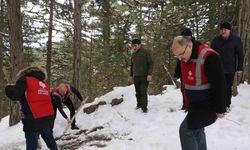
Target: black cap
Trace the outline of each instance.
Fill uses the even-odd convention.
[[[133,39],[132,42],[132,44],[141,44],[141,40],[139,39]]]
[[[189,28],[185,28],[181,33],[182,36],[191,36],[192,38],[192,34],[193,34],[191,30]]]
[[[224,28],[230,30],[231,30],[231,24],[228,22],[224,22],[220,24],[220,29]]]

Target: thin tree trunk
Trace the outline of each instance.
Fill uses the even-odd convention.
[[[82,5],[81,0],[74,0],[74,35],[74,39],[73,44],[74,42],[73,53],[74,58],[73,69],[73,84],[80,92],[81,90],[81,75],[80,77],[81,71],[81,7]],[[80,104],[79,101],[75,101],[75,105],[77,108]]]
[[[2,91],[4,84],[4,80],[3,65],[3,47],[4,49],[3,44],[3,37],[1,33],[0,35],[0,94],[4,93],[3,92],[3,89]],[[4,6],[3,0],[1,0],[0,6],[1,5],[0,20],[0,32],[3,32],[4,26],[4,19],[3,15],[4,11],[2,10],[4,10],[3,6]],[[1,104],[1,100],[0,102]]]
[[[250,0],[236,0],[236,2],[235,2],[237,6],[238,12],[237,19],[238,17],[237,24],[237,33],[238,35],[241,39],[243,44],[244,54],[244,66],[243,79],[239,78],[238,80],[243,80],[244,81],[248,79],[248,82],[250,82],[249,79],[250,79],[249,75],[250,71],[249,66],[250,61],[249,58],[250,52],[249,45],[250,39],[248,33],[249,35],[250,27]],[[239,85],[239,81],[237,82]]]
[[[50,84],[51,76],[51,61],[52,55],[51,57],[52,49],[52,39],[53,23],[53,14],[54,0],[51,0],[50,3],[50,12],[49,27],[48,37],[47,48],[47,61],[46,68],[48,77],[47,82],[49,82]]]
[[[100,3],[102,7],[102,13],[103,13],[101,17],[102,17],[102,35],[103,33],[102,39],[103,37],[104,56],[103,56],[106,69],[103,71],[105,75],[103,78],[104,80],[104,86],[102,87],[105,87],[104,92],[104,93],[108,92],[111,88],[112,76],[110,70],[112,68],[111,63],[110,56],[112,55],[111,48],[110,40],[111,38],[111,26],[110,28],[111,20],[111,11],[110,0],[102,0],[104,1],[100,1]]]
[[[0,33],[0,96],[3,96],[4,94],[4,81],[3,66],[3,37]],[[3,22],[3,1],[1,0],[1,10],[0,14],[1,12],[0,17],[0,32],[2,32],[4,20]],[[4,98],[0,99],[0,121],[3,116],[4,110],[3,111],[4,105],[3,107],[4,103],[3,99]]]
[[[93,36],[91,33],[91,44],[90,42],[91,46],[90,44],[89,55],[89,80],[88,91],[88,95],[91,100],[92,98],[92,73],[93,75],[92,70],[93,63],[92,65],[93,61],[92,63],[93,48],[93,41],[92,37],[93,39],[92,35]]]
[[[140,9],[139,16],[140,14],[139,18],[140,17],[138,28],[139,33],[138,38],[141,39],[143,35],[143,18],[142,11],[142,7],[140,4]]]
[[[11,81],[14,82],[16,81],[16,75],[19,70],[23,67],[23,50],[22,27],[22,21],[21,14],[20,1],[16,0],[7,0],[8,16],[8,21],[10,40],[10,46],[11,66]],[[15,102],[10,102],[10,115],[9,124],[10,126],[14,125],[19,122],[21,117],[20,113],[20,109],[19,105]]]

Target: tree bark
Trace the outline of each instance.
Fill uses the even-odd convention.
[[[81,7],[82,5],[81,0],[74,0],[74,29],[73,54],[74,59],[73,68],[73,84],[80,92],[81,90],[81,55]],[[79,101],[75,101],[75,105],[77,108],[80,104]]]
[[[3,94],[4,96],[4,80],[3,65],[3,37],[1,33],[0,36],[0,96],[3,97]],[[0,6],[1,4],[0,20],[0,32],[3,32],[4,24],[3,26],[4,22],[3,13],[4,7],[3,9],[4,3],[3,5],[3,0],[1,0]],[[4,102],[3,98],[2,99],[1,101],[0,99],[0,117],[1,119],[4,115],[4,109],[3,111],[4,106]]]
[[[102,83],[104,84],[103,89],[103,93],[105,93],[111,90],[112,89],[111,85],[112,79],[112,74],[110,71],[110,69],[112,69],[110,56],[112,55],[111,44],[110,45],[111,33],[111,11],[110,0],[102,0],[104,1],[100,1],[100,2],[102,9],[102,13],[101,17],[102,23],[102,31],[103,47],[103,51],[104,65],[103,65],[106,69],[103,70],[104,76],[102,77],[103,79]]]
[[[3,36],[4,35],[0,34],[0,94],[3,94],[3,90],[2,90],[4,86],[4,80],[3,65],[3,47],[4,49],[3,40]],[[0,2],[1,6],[0,23],[0,32],[3,32],[4,26],[4,19],[3,14],[4,16],[3,12],[4,14],[4,7],[3,7],[4,5],[3,0],[1,0],[1,4]],[[0,102],[1,104],[1,100]]]
[[[16,80],[16,75],[19,70],[23,67],[23,50],[22,27],[22,21],[21,14],[20,1],[16,0],[7,0],[8,17],[8,21],[10,40],[10,46],[11,66],[11,81],[13,84]],[[15,102],[10,101],[10,115],[9,124],[10,126],[14,125],[19,122],[21,117],[20,113],[20,109],[19,105]]]
[[[249,69],[249,49],[249,45],[250,39],[248,35],[248,34],[250,30],[250,0],[238,0],[238,12],[237,31],[239,32],[237,32],[243,43],[244,53],[244,71],[245,69],[243,76],[243,80],[245,80],[248,78],[249,74],[248,75]]]
[[[54,0],[51,0],[50,3],[50,11],[49,26],[48,38],[47,47],[47,61],[46,65],[47,75],[48,77],[47,82],[49,82],[50,84],[51,76],[51,61],[52,55],[51,57],[52,49],[52,39],[53,23],[53,14]]]

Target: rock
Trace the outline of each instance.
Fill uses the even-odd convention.
[[[110,104],[113,106],[118,105],[123,102],[123,98],[119,98],[121,99],[112,99],[112,100]]]
[[[92,113],[97,110],[99,105],[97,104],[93,104],[95,105],[92,105],[88,107],[84,108],[84,112],[88,114]]]
[[[108,104],[104,101],[101,101],[97,104],[100,105],[105,105]]]

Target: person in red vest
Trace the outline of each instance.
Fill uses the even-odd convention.
[[[178,58],[177,61],[175,69],[174,76],[176,79],[180,78],[181,87],[180,89],[182,93],[183,99],[182,110],[187,111],[187,110],[189,107],[189,102],[187,98],[187,96],[183,87],[183,84],[181,76],[180,60]],[[185,28],[183,31],[182,29],[181,36],[190,36],[191,39],[192,37],[192,41],[195,42],[195,37],[194,37],[192,32],[189,28]]]
[[[58,108],[63,117],[68,120],[68,122],[70,121],[65,113],[62,108],[62,104],[66,105],[67,107],[70,111],[70,118],[72,118],[74,116],[75,112],[75,108],[70,97],[73,93],[77,96],[80,101],[83,101],[83,98],[78,90],[74,87],[68,84],[62,83],[55,87],[54,89],[52,93],[51,92],[52,101],[55,113],[55,117],[56,117],[56,113],[57,109]],[[71,129],[79,129],[79,127],[74,123],[76,123],[75,119],[74,119],[71,125]]]
[[[207,150],[204,128],[212,124],[219,118],[223,118],[226,114],[226,82],[220,57],[218,53],[207,46],[197,41],[193,41],[191,36],[178,36],[174,38],[171,48],[171,50],[176,57],[180,60],[182,81],[183,83],[183,87],[189,102],[189,107],[187,115],[183,121],[180,126],[179,133],[181,144],[182,150]]]
[[[50,96],[50,85],[44,81],[47,79],[46,71],[44,69],[34,66],[32,67],[27,67],[20,71],[17,75],[18,79],[15,85],[7,85],[5,88],[5,93],[11,100],[20,102],[23,115],[22,121],[23,125],[23,130],[25,134],[26,142],[26,150],[36,150],[38,145],[38,139],[40,134],[49,149],[54,150],[58,150],[57,145],[50,129],[52,127],[54,120],[54,112]]]

